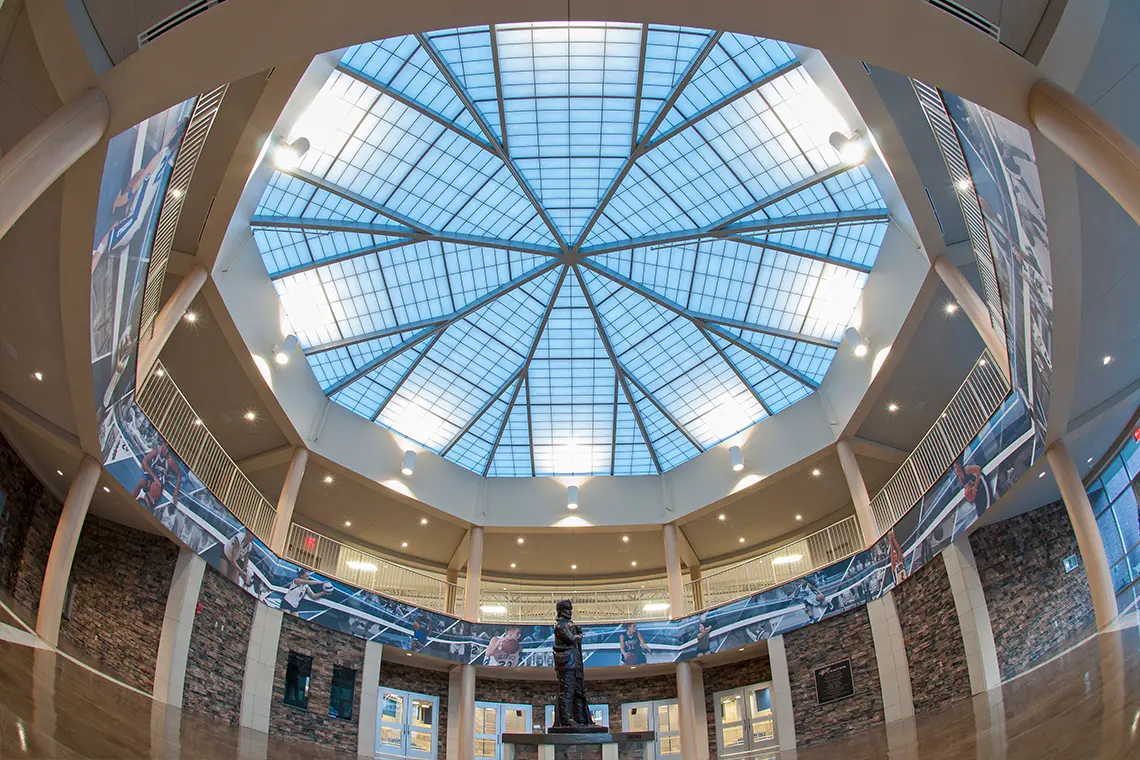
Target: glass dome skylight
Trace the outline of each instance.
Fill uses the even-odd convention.
[[[389,39],[350,48],[293,132],[312,144],[297,167],[276,171],[251,222],[256,243],[317,379],[332,400],[469,469],[488,476],[657,473],[671,468],[813,392],[834,356],[885,232],[888,216],[876,186],[863,166],[844,164],[828,141],[832,132],[851,133],[783,42],[741,35],[654,25],[557,23],[465,28]]]

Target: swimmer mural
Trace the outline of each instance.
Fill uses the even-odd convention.
[[[93,366],[103,460],[109,472],[182,543],[191,548],[238,586],[271,607],[357,637],[458,662],[521,667],[554,667],[555,626],[469,622],[364,590],[275,555],[237,520],[188,468],[135,402],[135,351],[138,341],[140,307],[156,222],[180,139],[194,106],[189,100],[111,139],[102,183],[99,222],[93,244],[92,325]],[[582,625],[581,654],[585,667],[679,661],[754,642],[852,610],[884,594],[910,576],[974,523],[1029,467],[1043,450],[1025,393],[1012,391],[954,464],[910,511],[871,547],[803,577],[711,609],[672,620]]]

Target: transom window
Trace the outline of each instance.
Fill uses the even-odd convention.
[[[659,474],[814,392],[830,365],[884,236],[889,216],[866,168],[842,159],[828,138],[851,131],[783,42],[745,35],[647,24],[557,22],[454,29],[388,39],[350,47],[291,135],[311,143],[297,166],[276,170],[252,220],[253,234],[289,321],[320,384],[331,399],[408,440],[485,476]]]

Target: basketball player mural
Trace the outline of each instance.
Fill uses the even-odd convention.
[[[151,449],[143,458],[141,464],[143,471],[142,476],[132,491],[132,498],[139,499],[140,495],[148,509],[154,511],[159,504],[168,481],[174,479],[174,486],[171,503],[177,505],[179,499],[182,480],[182,473],[174,456],[167,444],[163,442]]]
[[[558,698],[555,708],[554,724],[549,731],[566,733],[585,732],[606,732],[608,728],[597,726],[593,723],[587,700],[584,677],[584,660],[582,652],[583,629],[572,622],[572,602],[567,598],[556,603],[557,617],[554,630],[554,662],[558,683]]]

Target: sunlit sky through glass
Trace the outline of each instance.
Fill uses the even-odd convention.
[[[885,203],[865,167],[845,165],[828,141],[832,132],[851,133],[783,42],[742,35],[654,25],[557,22],[464,28],[389,39],[351,47],[292,132],[312,144],[296,168],[275,171],[252,220],[255,241],[316,378],[333,401],[452,461],[486,476],[654,474],[676,466],[815,391],[833,359],[887,228]]]

